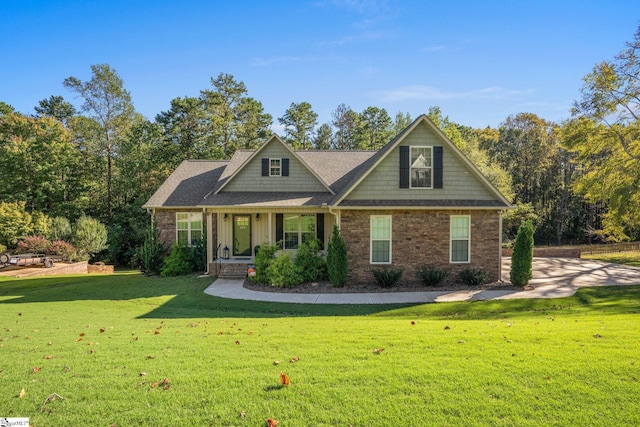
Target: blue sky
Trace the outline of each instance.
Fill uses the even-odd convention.
[[[161,1],[37,1],[0,0],[0,100],[11,104],[20,112],[31,113],[39,100],[58,94],[79,106],[79,101],[61,85],[66,76],[90,79],[90,64],[108,63],[121,75],[138,111],[150,119],[169,108],[172,98],[198,95],[200,90],[211,88],[209,79],[224,71],[247,85],[249,95],[259,100],[274,119],[274,130],[279,131],[278,120],[292,102],[309,101],[322,123],[331,121],[331,112],[342,102],[358,112],[369,106],[385,107],[391,116],[400,110],[415,117],[436,105],[455,122],[474,127],[498,126],[507,116],[521,112],[531,112],[553,122],[568,118],[572,101],[579,98],[582,79],[596,63],[613,58],[631,40],[640,23],[640,4],[637,0],[581,1],[407,1],[358,0],[278,1]]]

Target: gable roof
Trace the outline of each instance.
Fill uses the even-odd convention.
[[[225,180],[226,181],[222,183],[213,191],[218,194],[224,187],[236,177],[245,166],[258,157],[261,152],[270,144],[279,143],[311,173],[331,194],[335,194],[331,189],[306,162],[303,161],[300,157],[290,146],[286,144],[274,133],[263,145],[256,150],[237,167]],[[240,160],[235,161],[239,162]]]
[[[174,207],[179,208],[190,207],[194,207],[200,204],[212,187],[212,184],[218,181],[229,162],[228,161],[196,160],[184,160],[176,169],[164,182],[160,187],[142,207],[144,208],[165,207]]]
[[[344,199],[385,159],[391,151],[401,144],[405,139],[419,124],[423,123],[427,125],[439,138],[467,167],[500,202],[496,205],[507,207],[511,205],[507,199],[486,178],[477,168],[460,150],[427,116],[423,114],[419,117],[399,134],[390,142],[383,147],[363,165],[353,177],[350,183],[344,187],[342,191],[336,197],[333,202],[334,205],[350,206],[354,203],[344,203]],[[495,203],[488,204],[495,206]]]

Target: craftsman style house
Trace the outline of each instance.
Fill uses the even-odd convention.
[[[229,161],[184,161],[170,176],[144,206],[151,211],[166,243],[188,243],[206,237],[209,274],[223,277],[246,272],[246,264],[252,262],[257,245],[278,242],[284,251],[295,251],[299,243],[317,237],[326,247],[335,223],[347,244],[350,284],[371,281],[370,269],[385,267],[404,268],[404,280],[413,280],[415,269],[424,264],[440,266],[455,271],[472,268],[481,268],[488,272],[492,280],[499,280],[501,272],[501,215],[511,204],[427,117],[422,115],[379,151],[295,151],[275,135],[256,150],[238,150]]]

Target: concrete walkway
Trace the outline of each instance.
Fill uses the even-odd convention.
[[[418,292],[307,294],[291,293],[275,293],[249,290],[242,286],[243,279],[218,279],[205,289],[206,294],[223,298],[262,301],[313,304],[378,304],[417,303],[511,299],[520,298],[559,298],[573,295],[578,288],[598,286],[616,286],[640,284],[640,268],[597,261],[568,258],[534,258],[533,265],[534,277],[530,283],[531,290],[424,291]],[[503,258],[503,281],[509,282],[510,258]]]

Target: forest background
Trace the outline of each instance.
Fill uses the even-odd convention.
[[[149,228],[150,216],[142,206],[181,161],[189,159],[229,159],[237,149],[257,149],[272,133],[273,117],[265,112],[261,102],[251,97],[243,81],[221,71],[197,97],[177,97],[151,121],[136,111],[130,94],[116,69],[107,64],[91,65],[91,79],[84,81],[70,75],[62,84],[78,102],[76,106],[58,94],[41,99],[31,112],[17,112],[9,103],[0,102],[0,245],[11,247],[26,235],[47,235],[53,225],[67,219],[71,223],[87,216],[105,223],[108,233],[106,248],[92,257],[119,265],[130,265]],[[517,207],[505,214],[503,228],[506,243],[512,240],[522,220],[529,219],[535,224],[535,244],[593,243],[640,239],[640,59],[640,28],[617,56],[597,64],[584,76],[581,92],[573,105],[570,118],[558,124],[528,112],[510,114],[497,128],[476,129],[453,121],[436,105],[426,111],[430,119],[477,165],[490,181]],[[277,121],[283,131],[282,138],[295,149],[377,150],[415,119],[403,111],[391,113],[373,105],[359,112],[340,102],[334,110],[329,123],[320,123],[310,102],[293,102]]]

